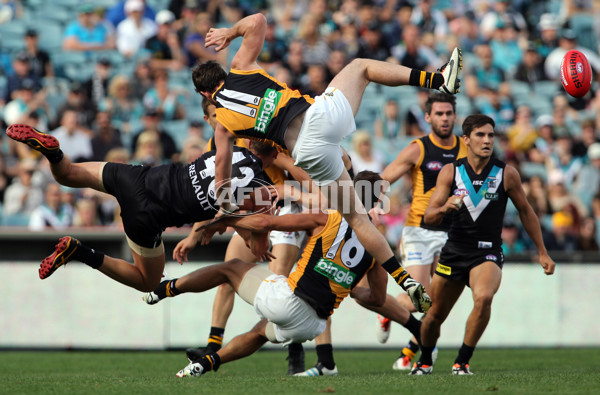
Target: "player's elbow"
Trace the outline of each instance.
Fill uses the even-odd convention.
[[[257,13],[251,16],[252,28],[256,30],[257,29],[266,27],[267,23],[267,20],[265,16],[261,13]]]

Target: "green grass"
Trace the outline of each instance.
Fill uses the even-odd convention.
[[[8,351],[0,352],[0,394],[88,394],[92,392],[100,394],[178,394],[204,393],[217,394],[312,394],[327,393],[356,394],[420,394],[437,393],[454,394],[500,392],[507,394],[555,393],[560,394],[600,394],[600,349],[478,349],[470,363],[475,376],[452,376],[449,371],[457,350],[441,350],[432,376],[410,377],[404,372],[391,371],[391,366],[397,356],[397,351],[336,351],[335,356],[340,373],[339,377],[297,378],[286,376],[287,366],[284,352],[274,351],[260,352],[245,359],[221,366],[218,372],[210,372],[200,378],[177,379],[173,375],[187,363],[183,352],[18,352]],[[307,350],[307,368],[317,360],[314,350]]]

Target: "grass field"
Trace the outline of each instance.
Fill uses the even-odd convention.
[[[287,364],[284,351],[264,351],[242,360],[223,365],[218,372],[210,372],[200,378],[177,379],[173,375],[188,362],[182,352],[0,352],[0,394],[63,394],[67,393],[132,394],[183,394],[200,393],[223,394],[305,394],[331,393],[354,394],[389,394],[393,393],[414,394],[442,393],[451,394],[477,393],[498,391],[507,394],[519,393],[600,394],[600,348],[578,349],[478,349],[470,363],[474,376],[452,376],[449,371],[457,350],[441,350],[432,376],[416,377],[391,370],[391,366],[397,356],[397,351],[337,351],[335,355],[340,375],[336,377],[300,378],[286,376]],[[316,352],[307,349],[307,368],[316,361]]]

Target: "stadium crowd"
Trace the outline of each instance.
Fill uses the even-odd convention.
[[[464,56],[463,90],[457,97],[457,120],[455,133],[459,134],[462,118],[477,112],[491,116],[497,123],[496,156],[519,169],[525,190],[544,227],[544,241],[549,250],[598,252],[600,241],[600,92],[597,81],[600,74],[600,7],[590,0],[539,1],[453,0],[246,0],[118,0],[85,1],[75,0],[7,0],[0,3],[0,116],[3,131],[9,124],[24,123],[57,136],[65,153],[78,161],[106,161],[152,165],[176,161],[187,163],[200,155],[213,132],[202,112],[201,96],[194,91],[189,68],[198,61],[216,60],[227,70],[237,42],[221,53],[204,47],[204,37],[212,26],[230,26],[247,14],[260,11],[268,17],[268,31],[259,62],[270,74],[305,94],[320,95],[333,77],[353,58],[362,57],[399,63],[409,67],[433,71],[442,65],[455,46],[462,48]],[[2,133],[0,156],[0,225],[5,226],[28,226],[31,230],[62,229],[71,226],[120,226],[116,200],[89,190],[72,190],[54,184],[47,161],[23,144],[16,144]],[[355,123],[362,130],[344,144],[353,159],[355,173],[365,169],[380,172],[411,140],[427,133],[423,106],[428,92],[411,87],[390,88],[372,85],[366,91]],[[565,52],[576,47],[586,54],[596,75],[590,92],[580,100],[566,95],[560,84],[560,63]],[[409,208],[410,177],[406,177],[391,191],[391,211],[382,220],[389,242],[396,245]],[[505,255],[528,253],[533,248],[518,220],[516,208],[508,206],[503,233]]]

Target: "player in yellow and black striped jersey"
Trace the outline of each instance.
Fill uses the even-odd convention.
[[[437,226],[424,225],[423,220],[424,212],[434,191],[438,174],[444,165],[466,156],[466,146],[463,140],[452,133],[456,119],[455,104],[455,97],[441,93],[431,93],[425,104],[425,119],[430,124],[431,130],[429,134],[411,142],[382,173],[382,177],[392,184],[405,174],[410,172],[412,183],[412,200],[407,220],[403,229],[400,244],[400,252],[403,263],[409,274],[428,289],[435,266],[447,237],[450,217]],[[418,350],[416,339],[412,338],[392,367],[396,370],[408,370],[412,359]],[[377,334],[379,342],[385,342],[389,336],[390,322],[384,317],[378,317]],[[409,310],[415,311],[406,294],[400,294],[397,299]]]

